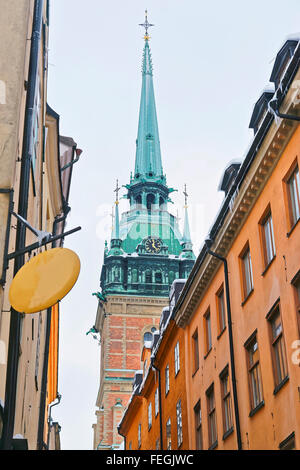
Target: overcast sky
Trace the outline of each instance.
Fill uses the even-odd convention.
[[[148,20],[156,26],[150,29],[155,91],[163,164],[169,186],[177,188],[170,211],[182,218],[183,198],[182,192],[185,182],[188,190],[191,231],[196,256],[218,210],[224,194],[217,189],[225,167],[231,160],[242,160],[253,136],[253,131],[248,128],[253,107],[264,88],[270,87],[269,79],[276,54],[289,34],[299,33],[300,0],[256,0],[246,1],[234,0],[207,2],[199,0],[84,0],[50,0],[50,38],[48,103],[60,116],[60,134],[72,137],[83,151],[80,161],[75,165],[70,196],[71,213],[68,219],[68,230],[80,224],[82,230],[65,239],[65,246],[77,252],[81,260],[81,272],[78,282],[61,304],[59,391],[62,395],[61,405],[53,408],[53,417],[62,425],[61,440],[63,449],[92,449],[93,441],[92,425],[96,420],[95,405],[99,384],[99,347],[96,340],[85,333],[94,325],[98,300],[91,294],[98,290],[105,238],[109,237],[111,224],[110,216],[116,179],[123,185],[127,184],[134,165],[141,81],[143,30],[138,24],[144,22],[144,10],[148,8]],[[124,199],[120,208],[126,210],[128,204]]]

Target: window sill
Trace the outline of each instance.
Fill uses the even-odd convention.
[[[225,326],[222,331],[221,331],[217,337],[217,340],[219,340],[225,331],[226,330],[226,326]]]
[[[294,230],[295,228],[298,224],[300,220],[300,218],[297,219],[297,220],[291,228],[289,232],[287,234],[287,238],[289,238],[291,234]]]
[[[177,377],[180,371],[180,368],[175,374],[175,379]]]
[[[281,389],[289,380],[289,376],[286,376],[275,388],[273,392],[274,395],[276,395]]]
[[[233,426],[223,434],[223,440],[224,440],[232,434],[234,430]]]
[[[242,308],[251,296],[254,291],[253,287],[251,290],[252,291],[250,291],[242,302],[241,304]]]
[[[276,257],[276,255],[274,255],[274,256],[265,268],[261,275],[264,276],[265,274],[268,270],[271,265],[275,259]]]
[[[193,372],[192,377],[193,379],[194,377],[198,371],[199,369],[199,365],[196,370]]]
[[[249,416],[250,417],[252,417],[257,412],[265,405],[264,401],[263,401],[259,403],[255,408],[250,411]]]
[[[217,440],[207,449],[210,450],[214,450],[218,445],[218,441]]]
[[[211,347],[204,356],[204,360],[207,358],[210,353],[212,349],[212,347]]]

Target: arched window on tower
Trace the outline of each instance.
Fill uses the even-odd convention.
[[[137,269],[134,268],[132,271],[132,282],[135,283],[137,282]]]
[[[174,272],[173,271],[169,271],[169,284],[172,284],[175,278]]]
[[[154,205],[155,201],[155,196],[152,194],[148,194],[147,197],[147,210],[150,211],[152,210],[152,206]]]
[[[152,271],[150,270],[146,270],[145,277],[145,282],[148,283],[152,283]]]
[[[143,196],[139,195],[136,197],[136,204],[138,208],[141,208],[142,202],[142,197]]]
[[[160,196],[159,201],[159,207],[161,211],[162,209],[163,211],[165,202],[162,196]]]
[[[155,283],[157,284],[161,284],[162,282],[162,273],[163,272],[159,271],[155,273]]]

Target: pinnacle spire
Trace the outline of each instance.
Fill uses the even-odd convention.
[[[185,212],[184,217],[184,226],[182,242],[185,243],[190,243],[191,245],[191,239],[189,223],[188,212],[188,207],[187,202],[188,196],[187,191],[186,184],[185,184],[183,193],[185,197],[185,203],[184,208]]]
[[[119,191],[120,189],[118,180],[117,178],[116,184],[116,188],[114,191],[116,194],[115,205],[114,203],[115,207],[114,212],[112,209],[112,215],[111,213],[113,223],[112,226],[112,230],[111,241],[114,246],[116,243],[116,241],[120,241],[120,232],[119,211]]]

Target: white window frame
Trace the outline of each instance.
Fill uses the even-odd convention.
[[[158,386],[155,391],[155,416],[157,416],[159,412],[159,391]]]
[[[150,402],[148,406],[148,430],[150,430],[152,426],[152,403]]]
[[[183,437],[182,418],[182,414],[181,399],[177,402],[176,406],[176,410],[177,426],[177,440],[178,448],[179,448],[183,441]]]
[[[174,349],[175,367],[175,376],[177,375],[180,369],[180,354],[179,345],[179,341],[177,341],[177,342]]]

